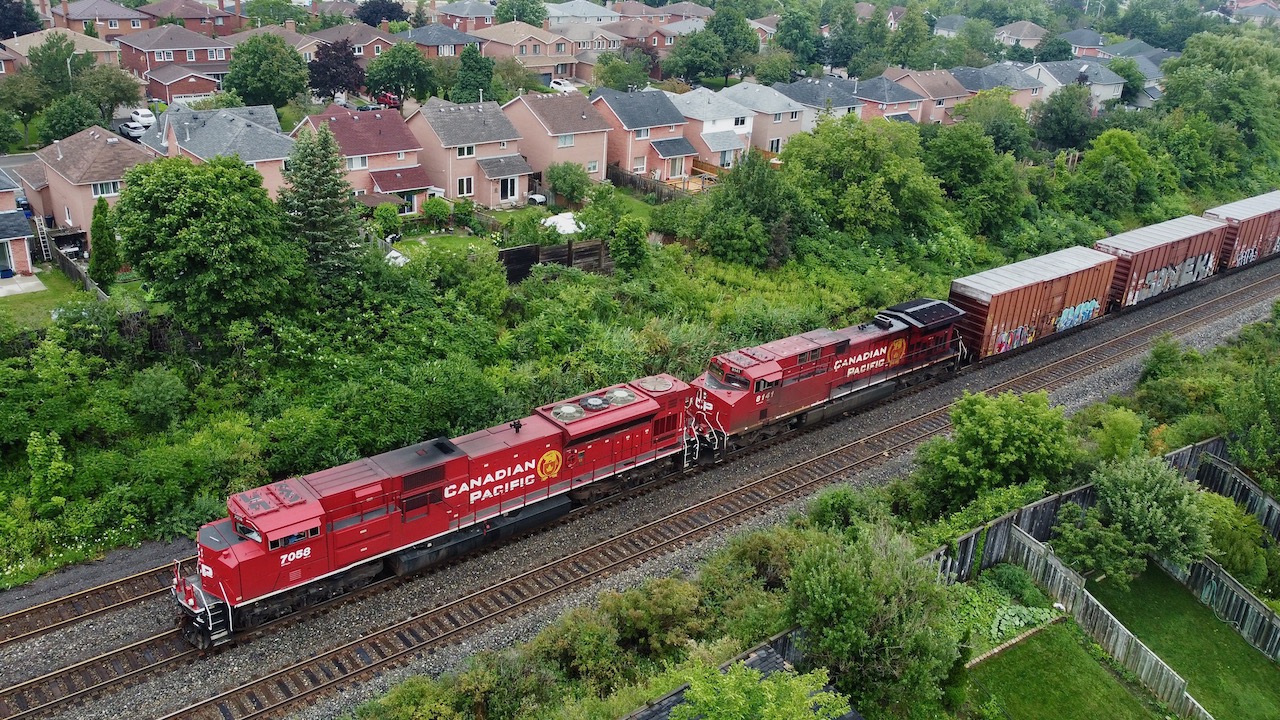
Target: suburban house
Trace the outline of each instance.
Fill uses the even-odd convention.
[[[1119,56],[1130,57],[1146,54],[1158,49],[1138,38],[1133,38],[1111,45],[1105,46],[1099,49],[1097,56],[1102,59],[1108,59]]]
[[[751,125],[750,142],[755,148],[777,154],[792,136],[801,132],[807,120],[806,116],[816,113],[771,87],[761,85],[747,81],[720,90],[720,95],[752,111],[754,115]]]
[[[669,26],[635,18],[625,18],[619,21],[602,25],[601,28],[618,35],[626,41],[632,41],[649,46],[657,50],[660,58],[665,57],[670,51],[679,33],[670,29]]]
[[[420,51],[427,57],[454,57],[460,55],[467,45],[474,45],[477,49],[481,48],[482,42],[480,38],[465,33],[450,26],[438,24],[430,24],[397,33],[394,37],[415,43]]]
[[[518,21],[514,21],[478,30],[471,33],[483,41],[483,55],[491,58],[514,57],[528,70],[540,76],[542,83],[547,84],[554,78],[574,77],[575,73],[576,53],[572,43],[566,38],[549,31]]]
[[[82,32],[94,24],[98,37],[107,42],[113,42],[122,36],[147,30],[154,27],[154,19],[150,16],[138,11],[104,0],[79,0],[69,3],[65,0],[60,5],[51,8],[52,26]]]
[[[32,227],[24,212],[18,211],[16,201],[19,185],[2,170],[0,170],[0,277],[9,277],[15,274],[32,275],[32,261],[30,241],[33,236]]]
[[[552,24],[549,31],[572,41],[575,54],[586,51],[602,52],[611,51],[619,51],[625,38],[618,34],[597,26],[586,24],[576,24],[556,25]]]
[[[1048,30],[1030,21],[1019,21],[998,27],[995,31],[995,39],[1002,44],[1009,46],[1020,46],[1030,49],[1035,49],[1048,36]]]
[[[1155,101],[1162,97],[1164,74],[1159,65],[1147,55],[1139,55],[1128,59],[1132,59],[1143,77],[1143,89],[1134,100],[1134,106],[1148,108],[1153,106]],[[1118,58],[1111,58],[1100,61],[1102,64],[1108,66]]]
[[[857,2],[854,6],[855,15],[858,22],[865,22],[871,19],[876,10],[876,4],[865,2]]]
[[[1231,15],[1238,22],[1248,22],[1258,25],[1280,22],[1280,10],[1264,3],[1260,3],[1252,6],[1236,8]]]
[[[309,62],[314,59],[319,48],[324,42],[314,36],[298,33],[295,20],[289,19],[282,25],[265,25],[255,28],[246,29],[229,36],[221,38],[235,47],[253,37],[266,34],[280,36],[288,46],[292,47],[303,57],[304,61]]]
[[[606,7],[615,11],[622,17],[619,19],[635,19],[644,20],[656,24],[664,24],[671,19],[666,7],[654,7],[636,0],[623,0],[619,2],[606,2]]]
[[[962,66],[951,68],[949,72],[966,90],[975,95],[980,91],[998,88],[1005,88],[1011,91],[1009,102],[1027,111],[1032,103],[1045,98],[1044,83],[1010,63],[996,63],[982,68]]]
[[[614,10],[586,0],[570,0],[562,3],[546,3],[547,17],[550,25],[569,24],[601,24],[620,20],[622,15]]]
[[[672,102],[688,122],[684,129],[684,135],[698,152],[698,158],[704,162],[723,168],[732,168],[751,143],[751,133],[754,123],[754,111],[706,88],[698,88],[683,94],[666,93]]]
[[[939,36],[952,38],[957,36],[962,28],[968,22],[968,18],[962,15],[953,15],[945,15],[937,18],[934,25],[933,34]]]
[[[1086,57],[1098,57],[1099,53],[1106,43],[1105,38],[1099,33],[1089,28],[1081,28],[1057,35],[1057,37],[1070,43],[1072,47],[1073,56],[1077,58]]]
[[[0,75],[7,75],[16,72],[18,67],[19,56],[7,50],[0,49]]]
[[[241,26],[242,18],[223,9],[195,0],[158,0],[160,1],[139,7],[138,11],[151,17],[154,23],[169,17],[175,17],[181,20],[185,28],[211,37],[224,35],[236,32]]]
[[[672,23],[695,19],[705,21],[710,19],[714,14],[714,10],[705,6],[684,0],[663,6],[662,10],[670,15],[668,23]]]
[[[109,204],[114,204],[120,193],[123,176],[128,169],[152,159],[152,154],[140,147],[96,125],[43,148],[35,153],[38,162],[42,167],[30,173],[32,182],[45,182],[45,188],[30,187],[38,195],[44,192],[42,211],[45,216],[53,216],[56,227],[87,236],[97,198],[106,198]],[[24,165],[19,174],[25,179],[28,174]],[[28,192],[29,201],[34,196]]]
[[[418,212],[432,186],[420,161],[419,153],[423,146],[397,111],[361,112],[347,109],[335,104],[328,107],[320,114],[306,117],[291,134],[295,138],[304,127],[315,131],[325,124],[331,130],[347,165],[346,178],[361,203],[375,206],[384,202],[403,203],[405,213]]]
[[[479,29],[491,27],[495,24],[495,6],[483,0],[462,0],[438,7],[439,23],[467,33],[471,33]]]
[[[336,0],[324,2],[313,2],[310,9],[312,17],[318,17],[322,15],[334,17],[342,17],[350,20],[354,19],[359,7],[357,3]]]
[[[668,32],[678,37],[701,31],[706,29],[707,20],[700,18],[689,18],[681,20],[675,21],[668,23],[664,26]]]
[[[933,123],[952,124],[951,111],[955,105],[971,96],[969,91],[946,70],[917,71],[900,68],[888,68],[883,75],[887,79],[921,95],[926,99],[919,119],[920,123]]]
[[[1032,65],[1024,72],[1045,84],[1045,97],[1051,95],[1062,87],[1071,84],[1083,84],[1089,88],[1095,113],[1106,101],[1120,99],[1125,79],[1106,68],[1100,61],[1068,60],[1064,61],[1043,62]]]
[[[863,102],[860,117],[865,120],[879,117],[890,120],[920,123],[926,99],[919,93],[891,81],[887,77],[879,76],[863,81],[853,81],[856,86],[852,89],[853,95]]]
[[[520,150],[535,173],[543,173],[549,165],[571,162],[581,165],[595,182],[604,181],[607,158],[607,135],[611,127],[582,92],[561,94],[526,93],[509,101],[502,109],[520,137]]]
[[[359,65],[367,69],[368,64],[372,59],[402,40],[382,29],[372,27],[363,23],[354,23],[332,26],[309,34],[325,44],[332,44],[345,40],[349,42]]]
[[[523,204],[528,195],[528,182],[533,170],[519,152],[517,145],[520,134],[495,101],[460,105],[432,98],[409,117],[408,126],[423,148],[422,157],[427,176],[444,189],[444,195],[450,199],[469,198],[482,207],[497,208]]]
[[[895,32],[898,28],[901,20],[906,13],[907,9],[902,6],[893,6],[888,10],[887,17],[887,23],[890,30]]]
[[[179,25],[164,25],[121,38],[118,42],[121,48],[121,65],[138,77],[146,81],[148,96],[162,99],[167,103],[210,96],[220,88],[222,80],[228,72],[232,45],[220,39],[205,36]]]
[[[16,67],[20,68],[28,64],[28,55],[31,49],[45,43],[51,35],[61,35],[72,40],[76,54],[89,54],[93,56],[96,64],[119,66],[120,52],[118,48],[102,40],[63,28],[52,28],[7,39],[0,40],[3,45],[15,58]]]
[[[608,136],[608,163],[618,165],[626,171],[664,181],[673,178],[688,177],[692,167],[691,159],[698,152],[684,136],[683,129],[687,121],[665,93],[660,91],[649,91],[625,93],[607,88],[598,88],[590,95],[591,101],[612,129]]]
[[[177,104],[161,114],[139,141],[158,156],[167,157],[184,156],[199,164],[216,157],[237,157],[262,175],[264,186],[274,199],[284,184],[283,172],[284,164],[294,145],[294,139],[281,133],[278,119],[273,106],[264,105],[193,112]]]
[[[812,111],[804,115],[803,131],[811,131],[823,117],[839,117],[851,113],[860,117],[863,104],[854,91],[857,82],[833,78],[816,79],[812,78],[803,78],[791,83],[773,83],[772,88]]]
[[[777,31],[777,26],[779,19],[778,15],[774,14],[756,19],[749,19],[748,23],[752,30],[757,34],[762,48],[770,43]]]

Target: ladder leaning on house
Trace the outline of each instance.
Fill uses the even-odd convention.
[[[35,215],[33,219],[37,232],[45,261],[52,261],[53,257],[50,250],[47,230],[43,216]]]

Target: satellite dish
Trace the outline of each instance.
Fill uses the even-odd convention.
[[[636,395],[632,392],[624,388],[616,388],[608,390],[604,394],[604,399],[611,405],[618,406],[628,404],[636,400]]]
[[[589,411],[596,412],[604,410],[608,408],[610,404],[605,398],[596,396],[588,396],[580,400],[579,404],[583,408]]]
[[[553,408],[551,413],[553,418],[562,422],[571,422],[580,419],[585,416],[586,412],[583,408],[577,405],[569,404],[563,404]]]

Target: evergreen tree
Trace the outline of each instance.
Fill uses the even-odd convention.
[[[488,92],[491,99],[496,99],[491,90],[493,82],[494,59],[483,57],[475,45],[467,45],[460,56],[460,67],[456,84],[452,87],[451,98],[454,103],[469,103],[481,101],[483,92]]]
[[[114,225],[110,216],[110,209],[105,198],[99,197],[94,207],[90,231],[91,251],[88,271],[90,276],[104,292],[108,291],[122,265]]]
[[[288,185],[280,190],[278,202],[286,217],[286,227],[305,250],[309,266],[323,288],[329,285],[329,281],[349,273],[357,262],[361,251],[357,243],[359,224],[351,188],[345,178],[345,166],[334,136],[327,126],[322,126],[318,132],[302,131],[298,137],[284,174]]]
[[[96,23],[88,23],[84,31],[84,35],[97,39],[100,37],[96,29]]]

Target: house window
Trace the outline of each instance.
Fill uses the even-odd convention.
[[[119,20],[108,20],[108,28],[113,29],[119,29]]]
[[[652,38],[652,45],[656,47],[659,43],[657,37],[656,36]]]
[[[216,17],[218,18],[215,18],[214,23],[216,26],[220,26],[224,24],[224,18],[220,17]]]
[[[542,46],[539,44],[532,44],[533,55],[540,55]]]
[[[437,55],[440,57],[449,57],[455,55],[455,45],[442,45],[437,47]]]
[[[362,189],[357,189],[359,190],[353,190],[353,196],[357,197],[362,196],[366,194],[366,190]]]
[[[878,104],[878,109],[882,111],[886,109],[886,104],[882,103]]]
[[[484,20],[485,24],[488,25],[492,23],[492,17],[485,17]]]
[[[593,160],[587,162],[585,168],[589,174],[593,174],[598,172],[598,161]]]
[[[741,127],[746,125],[746,119],[745,115],[740,117],[734,117],[734,127]]]
[[[613,41],[610,41],[610,48],[616,49],[620,47],[620,41],[615,40],[611,40]]]
[[[364,52],[364,47],[359,45],[353,46],[353,55],[358,56],[363,56]]]
[[[527,55],[527,45],[520,45],[519,48],[518,54],[522,56]]]
[[[798,119],[800,114],[799,111],[792,111],[790,114],[790,120],[794,121]]]
[[[120,191],[120,181],[110,181],[106,182],[92,183],[92,193],[93,197],[106,197],[119,195]]]
[[[83,30],[88,31],[92,25],[93,21],[92,21],[87,20],[82,22],[83,28]]]
[[[475,145],[468,145],[466,146],[459,146],[457,149],[457,158],[469,158],[475,156]]]
[[[397,160],[404,160],[405,158],[405,151],[398,151],[397,154]]]
[[[215,49],[209,49],[207,52],[209,60],[226,60],[226,52],[225,48],[217,48]]]
[[[188,62],[195,62],[195,50],[186,50],[186,58]]]
[[[556,52],[559,54],[563,54],[566,50],[565,43],[556,43]]]
[[[347,167],[349,171],[364,169],[368,168],[368,156],[353,156],[347,158]]]
[[[508,146],[508,141],[501,141],[499,147],[500,145],[500,149],[506,149]]]
[[[944,107],[945,103],[945,100],[940,99],[935,101],[935,107]]]
[[[914,111],[920,108],[920,101],[912,101],[909,106],[909,110]]]
[[[674,36],[670,36],[666,37],[666,45],[673,45],[674,41]]]
[[[633,162],[632,169],[634,174],[644,174],[646,167],[646,158],[642,156],[633,158]]]
[[[781,146],[781,138],[774,138],[769,141],[768,151],[772,153],[776,153],[780,152]]]
[[[773,122],[776,123],[780,123],[782,120],[782,113],[776,113],[774,114],[773,115]]]
[[[640,128],[635,131],[635,139],[639,140],[648,139],[650,135],[650,131],[649,128]]]
[[[380,45],[375,45],[374,48],[374,52],[375,56],[376,56],[380,55],[382,50],[382,46]]]
[[[202,25],[206,25],[208,20],[208,19],[203,17],[199,19],[199,24]]]
[[[473,177],[460,177],[457,182],[457,195],[460,197],[465,197],[473,195]]]
[[[558,147],[563,148],[574,146],[574,135],[570,134],[562,134],[557,137]]]
[[[1031,96],[1035,96],[1039,94],[1040,88],[1036,87],[1031,89]]]
[[[314,55],[310,52],[306,52],[305,54],[304,52],[304,57],[305,61],[309,63],[313,60]]]
[[[142,27],[141,20],[135,19],[130,21],[130,25],[132,29],[139,29]]]

